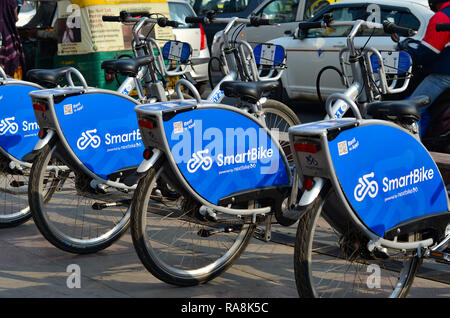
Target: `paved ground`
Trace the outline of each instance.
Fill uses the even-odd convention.
[[[272,240],[268,243],[253,239],[247,249],[235,265],[222,275],[205,285],[189,288],[179,288],[164,283],[155,278],[145,269],[136,255],[129,233],[108,249],[93,255],[72,255],[59,250],[46,241],[38,231],[32,220],[16,228],[0,230],[0,297],[154,297],[190,297],[227,298],[232,297],[285,298],[298,297],[294,279],[293,266],[293,243],[296,227],[285,228],[275,225]],[[410,297],[450,297],[450,268],[445,265],[425,262],[410,293]],[[310,105],[292,105],[303,122],[307,122],[320,119],[324,114],[315,107]],[[68,266],[78,265],[81,272],[81,288],[69,288],[67,284],[72,282]]]
[[[16,228],[0,230],[0,297],[151,297],[202,297],[239,298],[243,297],[274,298],[298,297],[294,282],[292,257],[293,253],[292,240],[295,227],[287,228],[275,227],[273,238],[274,242],[267,243],[254,239],[237,263],[225,273],[207,284],[198,287],[184,288],[173,287],[158,280],[145,270],[135,253],[129,233],[111,247],[97,254],[80,256],[66,253],[55,248],[42,237],[31,220],[25,224]],[[431,280],[434,276],[442,281],[449,278],[449,272],[445,265],[426,263],[421,277],[416,278],[410,297],[450,297],[450,284]],[[66,268],[72,264],[78,265],[81,272],[81,288],[67,288],[67,281],[72,282]]]

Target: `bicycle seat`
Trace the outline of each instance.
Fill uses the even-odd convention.
[[[261,98],[263,94],[272,90],[278,87],[279,83],[278,81],[247,82],[235,81],[226,81],[221,84],[220,89],[224,91],[225,96],[229,97],[238,98],[251,103],[255,103]]]
[[[390,120],[399,121],[403,123],[411,124],[413,122],[420,120],[420,114],[418,108],[428,105],[430,102],[430,98],[427,96],[418,96],[407,100],[395,101],[383,101],[375,102],[368,104],[367,109],[367,113],[375,119]]]
[[[64,68],[52,69],[32,69],[27,72],[27,77],[29,81],[34,82],[46,88],[53,88],[57,86],[60,79],[65,76],[70,69],[70,67],[62,67]]]
[[[154,61],[152,56],[144,56],[128,59],[121,59],[109,60],[102,62],[101,67],[103,70],[104,68],[106,72],[113,73],[117,72],[125,76],[136,77],[139,71],[140,66],[141,67],[149,64]]]

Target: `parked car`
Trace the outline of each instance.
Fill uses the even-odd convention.
[[[255,9],[260,7],[261,4],[267,2],[267,0],[188,0],[198,16],[204,15],[210,11],[216,11],[216,18],[221,18],[240,17],[244,18],[249,16]],[[217,32],[223,30],[227,24],[210,24],[208,25],[202,25],[206,34],[208,46],[210,47],[214,36]]]
[[[21,27],[27,24],[33,17],[36,13],[36,3],[31,1],[23,1],[23,3],[18,16],[18,20],[16,23],[16,27]]]
[[[239,38],[248,42],[254,46],[258,43],[267,42],[273,39],[285,36],[292,36],[300,21],[307,20],[315,16],[315,14],[325,7],[340,0],[265,0],[248,15],[249,18],[252,15],[267,19],[273,20],[276,25],[262,26],[255,27],[251,26],[247,26],[238,33]],[[211,48],[211,56],[219,56],[218,52],[220,45],[218,41],[221,31],[219,31],[214,38]],[[233,34],[233,29],[229,34]]]
[[[204,59],[205,62],[191,66],[191,70],[190,73],[193,79],[197,82],[196,86],[201,94],[208,84],[208,60],[210,56],[210,52],[208,47],[205,33],[201,25],[197,24],[186,24],[184,19],[188,16],[197,16],[189,3],[184,0],[169,0],[168,2],[170,14],[170,19],[184,24],[172,29],[176,40],[186,42],[190,44],[193,50],[193,54],[192,55],[193,59]]]
[[[281,37],[270,42],[283,46],[287,52],[287,69],[283,74],[281,81],[283,90],[289,99],[304,99],[317,101],[316,80],[319,73],[325,66],[332,66],[340,68],[338,55],[341,49],[346,46],[346,37],[349,31],[349,27],[340,27],[332,29],[310,29],[306,38],[301,39],[297,36]],[[426,0],[372,0],[368,2],[359,0],[343,0],[327,7],[310,20],[319,21],[323,19],[323,15],[331,13],[336,21],[367,19],[372,13],[373,4],[379,5],[381,15],[380,22],[388,20],[401,26],[414,29],[418,33],[412,38],[423,39],[429,20],[434,13],[430,9]],[[372,30],[366,30],[355,39],[356,47],[362,47],[366,44],[381,50],[393,50],[396,45],[389,36],[380,30],[372,34]],[[330,69],[321,79],[321,93],[323,97],[344,90],[338,74]]]
[[[194,59],[202,59],[204,62],[191,67],[190,73],[192,77],[197,83],[197,88],[201,91],[205,88],[208,82],[208,60],[210,56],[209,48],[206,44],[206,38],[202,28],[197,24],[185,24],[185,17],[196,15],[193,9],[186,0],[168,0],[170,19],[183,23],[177,28],[173,28],[175,40],[186,42],[190,44],[193,50],[192,55]],[[35,29],[55,27],[56,15],[56,2],[42,1],[36,11],[36,2],[28,1],[24,1],[24,4],[19,14],[19,20],[17,24],[18,27]]]

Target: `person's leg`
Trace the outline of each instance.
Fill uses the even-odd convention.
[[[419,124],[420,128],[420,135],[422,136],[427,130],[429,126],[430,122],[429,112],[427,112],[428,108],[435,102],[444,91],[450,88],[450,75],[440,74],[431,74],[424,79],[416,89],[410,97],[414,97],[424,95],[428,96],[432,102],[427,106],[419,109],[421,115],[421,119]]]

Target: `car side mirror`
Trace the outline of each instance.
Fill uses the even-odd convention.
[[[306,38],[306,36],[305,32],[304,32],[297,27],[294,32],[293,35],[294,39],[297,39],[302,40]]]

